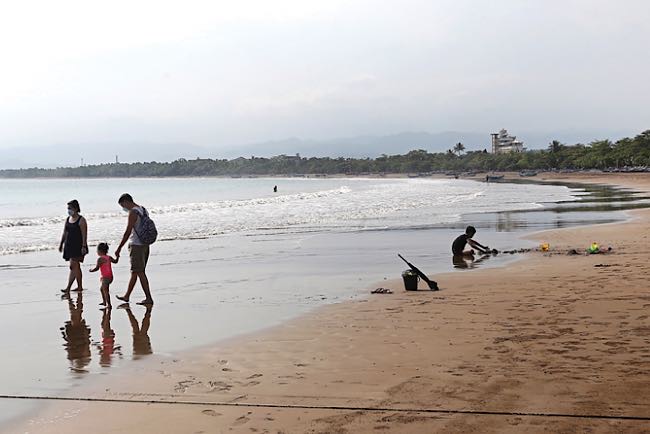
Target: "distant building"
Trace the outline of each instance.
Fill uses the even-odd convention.
[[[283,154],[276,156],[272,157],[272,159],[281,160],[291,161],[295,161],[299,162],[301,159],[301,157],[299,153],[298,153],[294,156],[289,156],[285,154]]]
[[[509,135],[507,129],[502,129],[497,133],[492,133],[492,153],[497,154],[513,153],[522,152],[524,149],[523,142],[516,140],[516,136]]]

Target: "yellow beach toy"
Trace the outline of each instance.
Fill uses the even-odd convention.
[[[549,243],[545,243],[547,242],[543,243],[540,246],[541,251],[546,252],[548,252],[550,247]]]
[[[599,246],[597,242],[593,242],[589,248],[588,247],[588,251],[590,254],[599,253]]]

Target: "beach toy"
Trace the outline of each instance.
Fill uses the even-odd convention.
[[[591,254],[598,253],[599,251],[599,246],[597,242],[593,242],[589,248],[588,247],[588,252]]]
[[[550,246],[549,243],[543,243],[540,245],[540,249],[544,252],[550,251],[549,250]]]

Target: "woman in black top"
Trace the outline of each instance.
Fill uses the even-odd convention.
[[[83,287],[82,284],[82,277],[81,264],[84,260],[84,256],[88,253],[87,240],[87,224],[85,218],[80,215],[80,207],[77,200],[73,200],[67,203],[68,209],[68,217],[65,224],[64,229],[59,248],[59,252],[63,252],[63,258],[70,263],[70,272],[67,288],[61,291],[66,292],[70,291],[73,283],[76,279],[77,283],[76,291],[81,291]]]

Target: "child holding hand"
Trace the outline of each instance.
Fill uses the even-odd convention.
[[[115,258],[111,257],[108,253],[109,247],[107,243],[100,243],[97,247],[97,251],[98,259],[95,267],[90,270],[91,273],[100,270],[100,275],[102,303],[99,304],[110,309],[112,307],[110,302],[109,289],[110,285],[113,281],[112,263],[118,263],[119,257]]]

